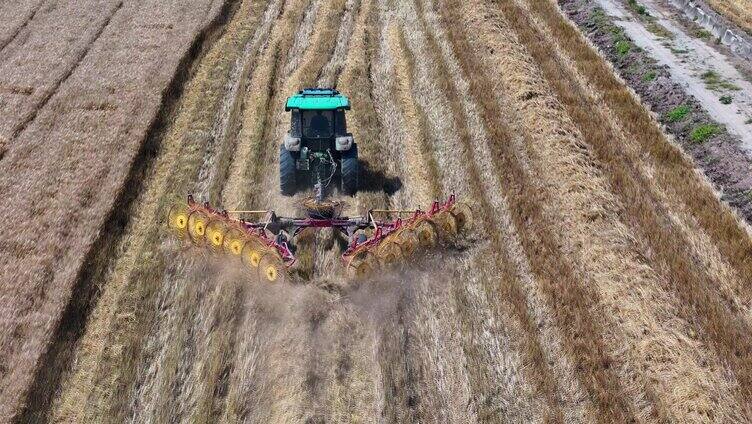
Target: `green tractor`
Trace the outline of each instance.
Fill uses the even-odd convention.
[[[291,112],[291,126],[280,147],[280,190],[284,196],[293,196],[298,190],[313,187],[316,199],[322,201],[333,183],[338,186],[341,193],[348,196],[354,196],[358,190],[358,176],[359,172],[358,149],[351,133],[347,132],[345,111],[350,110],[350,100],[336,90],[327,88],[307,88],[288,98],[285,108],[286,112]]]

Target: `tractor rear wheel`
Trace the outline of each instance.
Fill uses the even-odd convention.
[[[358,187],[358,180],[359,168],[357,144],[354,142],[349,150],[342,152],[341,161],[341,191],[348,196],[353,196],[357,193]]]
[[[285,148],[284,143],[280,147],[280,157],[279,161],[280,173],[280,190],[282,195],[287,196],[294,196],[297,187],[296,182],[296,168],[295,159],[292,153]]]

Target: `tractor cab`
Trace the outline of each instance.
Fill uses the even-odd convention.
[[[285,110],[290,113],[290,128],[280,148],[280,188],[283,195],[292,196],[301,188],[312,186],[316,189],[317,197],[323,197],[326,190],[338,179],[341,192],[346,195],[354,195],[357,191],[359,170],[356,144],[351,133],[347,132],[345,112],[350,110],[350,100],[336,90],[327,88],[308,88],[300,91],[287,99]]]

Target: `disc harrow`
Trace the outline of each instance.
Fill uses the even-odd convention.
[[[208,203],[198,203],[189,195],[187,203],[174,205],[168,212],[168,226],[179,238],[218,254],[224,254],[237,258],[263,281],[276,282],[289,279],[289,269],[296,263],[293,241],[305,229],[334,228],[349,238],[349,244],[340,258],[348,274],[354,278],[363,278],[384,267],[389,267],[406,260],[417,253],[431,248],[442,242],[448,242],[472,225],[472,209],[467,205],[457,201],[454,194],[443,202],[435,201],[429,210],[370,210],[365,216],[341,217],[336,213],[321,213],[332,210],[328,205],[305,205],[308,217],[300,218],[278,217],[274,211],[229,211],[212,208]],[[243,214],[263,217],[259,220],[239,218]],[[381,215],[385,219],[375,219]]]

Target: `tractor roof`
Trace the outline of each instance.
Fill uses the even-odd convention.
[[[350,110],[350,102],[348,98],[337,91],[333,89],[309,88],[300,91],[296,94],[288,98],[285,108],[286,112],[292,109],[307,110],[335,110],[339,109]]]

